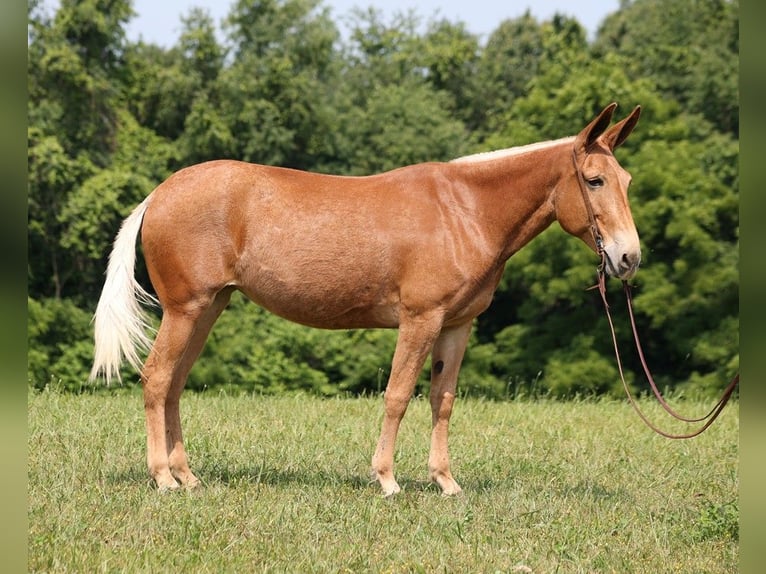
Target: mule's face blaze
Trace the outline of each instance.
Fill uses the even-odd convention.
[[[630,174],[620,166],[610,151],[604,150],[603,152],[589,154],[582,166],[582,173],[585,184],[585,191],[591,204],[598,228],[603,240],[607,274],[626,281],[633,277],[637,271],[641,260],[641,253],[639,237],[629,205],[628,190],[631,180]]]

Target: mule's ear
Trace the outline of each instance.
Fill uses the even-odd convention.
[[[630,115],[610,128],[603,136],[603,140],[612,151],[623,143],[634,129],[638,121],[641,110],[641,106],[636,106]]]
[[[574,146],[578,153],[584,153],[604,132],[610,124],[614,111],[618,104],[614,102],[603,109],[597,117],[593,120],[576,136]]]

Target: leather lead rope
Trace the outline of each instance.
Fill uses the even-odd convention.
[[[739,372],[733,378],[716,404],[706,415],[696,418],[690,418],[682,416],[672,409],[659,390],[652,376],[645,359],[636,326],[632,305],[631,289],[627,281],[622,281],[627,304],[632,330],[637,351],[645,374],[655,396],[665,411],[675,418],[686,423],[698,423],[705,422],[699,428],[689,433],[681,434],[675,434],[664,431],[654,425],[640,409],[629,388],[624,376],[616,335],[606,295],[606,267],[608,259],[587,190],[583,175],[577,163],[574,149],[572,155],[573,163],[589,221],[589,225],[601,262],[597,270],[598,282],[593,288],[598,288],[605,310],[610,328],[615,355],[622,384],[630,403],[638,415],[646,425],[659,435],[672,439],[685,439],[695,437],[702,433],[714,422],[728,402],[739,382]]]
[[[614,327],[606,296],[605,273],[600,269],[598,287],[605,309],[610,328],[618,369],[623,387],[633,408],[646,425],[659,435],[672,439],[684,439],[696,437],[703,432],[716,420],[731,397],[739,381],[739,374],[735,375],[716,404],[705,416],[697,418],[689,418],[681,416],[669,406],[656,385],[644,358],[643,353],[634,320],[629,286],[623,281],[633,332],[634,338],[644,371],[649,381],[655,396],[666,411],[675,418],[686,423],[705,422],[699,428],[689,433],[675,434],[667,432],[654,425],[640,409],[625,380]]]

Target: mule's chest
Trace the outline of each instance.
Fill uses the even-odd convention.
[[[476,317],[482,313],[490,306],[504,269],[502,267],[488,276],[486,280],[473,286],[467,285],[464,293],[459,293],[445,317],[445,326],[461,324]]]

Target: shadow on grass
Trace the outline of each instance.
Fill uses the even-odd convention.
[[[618,500],[623,501],[630,500],[634,498],[629,492],[622,488],[612,489],[592,480],[588,479],[579,481],[577,483],[566,485],[558,489],[558,494],[568,497],[597,500]]]
[[[354,491],[379,492],[379,485],[366,474],[352,471],[300,468],[279,468],[269,465],[257,465],[245,466],[234,464],[229,465],[215,463],[198,467],[195,472],[202,482],[202,487],[247,485],[252,486],[263,485],[279,488],[342,488]],[[557,496],[572,497],[583,500],[623,502],[633,500],[633,494],[622,488],[612,488],[592,479],[566,480],[550,490]],[[522,474],[512,472],[502,476],[473,476],[457,477],[466,494],[487,492],[535,489],[535,484],[533,480],[526,484]],[[110,473],[109,480],[116,484],[155,485],[141,466]],[[397,478],[403,492],[429,492],[440,494],[438,486],[430,481],[400,474]]]
[[[279,468],[263,465],[259,466],[215,465],[193,469],[202,482],[203,488],[217,485],[234,486],[245,484],[250,486],[265,485],[272,487],[294,488],[295,486],[317,488],[343,488],[356,491],[368,490],[374,493],[379,492],[379,485],[367,475],[340,471]],[[121,485],[133,484],[154,486],[153,482],[142,468],[138,467],[116,471],[107,475],[110,482]],[[439,493],[438,487],[429,481],[398,477],[402,491]]]
[[[366,489],[374,486],[368,477],[323,469],[293,468],[278,468],[266,465],[240,466],[217,466],[201,469],[200,476],[204,483],[211,485],[215,484],[232,485],[247,483],[252,485],[287,486],[299,485],[316,487],[341,486],[357,490]]]
[[[621,487],[615,488],[601,481],[590,478],[585,479],[560,475],[560,480],[556,480],[555,485],[548,482],[544,490],[540,490],[539,476],[522,472],[509,471],[507,475],[483,476],[466,476],[462,481],[458,475],[457,479],[466,493],[485,493],[504,492],[535,496],[535,493],[546,492],[551,496],[598,502],[629,502],[635,500],[635,494]]]

